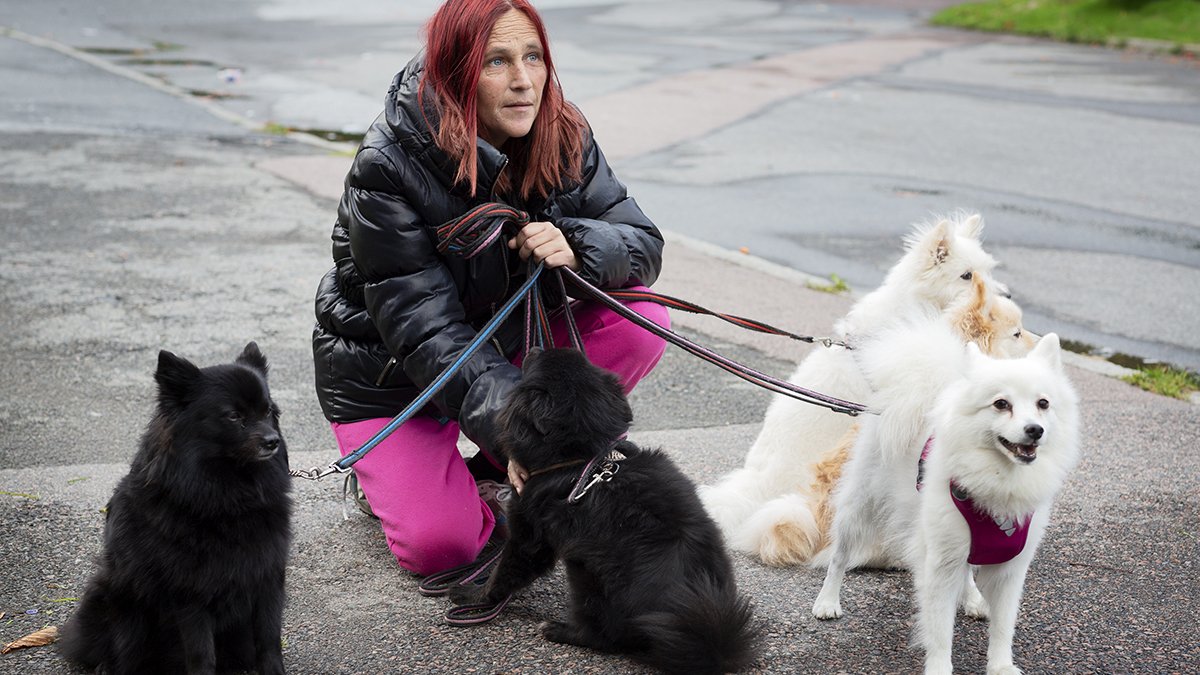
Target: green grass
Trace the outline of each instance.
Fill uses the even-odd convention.
[[[837,294],[849,292],[850,289],[846,282],[836,274],[830,274],[831,283],[827,284],[819,284],[809,280],[806,285],[810,289],[822,292]]]
[[[990,0],[949,7],[934,15],[930,21],[938,25],[1047,37],[1062,41],[1086,43],[1121,43],[1130,39],[1147,39],[1164,41],[1178,45],[1200,44],[1200,0]]]
[[[1160,365],[1146,367],[1131,375],[1125,376],[1123,380],[1149,391],[1179,399],[1188,400],[1192,392],[1200,391],[1200,377],[1185,370]]]

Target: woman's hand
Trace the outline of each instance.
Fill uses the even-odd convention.
[[[510,459],[507,467],[507,471],[509,482],[518,495],[523,491],[524,485],[529,476],[527,471],[519,464],[514,460]]]
[[[562,232],[551,223],[542,221],[529,222],[508,243],[509,248],[518,250],[522,260],[529,260],[532,255],[534,261],[544,263],[547,268],[552,268],[564,266],[578,272],[581,266]]]

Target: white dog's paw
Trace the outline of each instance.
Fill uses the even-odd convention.
[[[825,620],[838,619],[844,614],[838,600],[827,600],[819,597],[814,604],[812,610],[812,615],[818,619]]]
[[[927,653],[923,669],[924,675],[953,675],[953,669],[950,654],[948,653],[931,654]]]
[[[978,590],[971,586],[964,598],[962,605],[963,610],[966,615],[973,618],[981,620],[987,620],[989,613],[989,607],[986,601]]]
[[[987,671],[987,675],[1021,675],[1022,671],[1009,661],[1008,663],[996,664],[988,664]]]

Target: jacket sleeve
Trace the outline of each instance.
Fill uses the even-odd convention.
[[[449,366],[478,334],[465,320],[465,311],[459,299],[457,286],[436,249],[430,230],[404,195],[405,179],[418,180],[404,161],[394,161],[378,149],[362,148],[355,160],[338,213],[347,225],[350,252],[364,283],[364,303],[389,353],[398,360],[408,378],[422,391]],[[489,343],[475,352],[431,401],[444,416],[458,421],[467,436],[491,453],[496,449],[492,420],[521,373]]]
[[[562,216],[554,222],[563,232],[581,264],[581,276],[600,288],[616,288],[634,285],[652,286],[659,274],[662,261],[663,238],[658,229],[643,212],[612,171],[590,131],[585,147],[582,183],[565,197]]]

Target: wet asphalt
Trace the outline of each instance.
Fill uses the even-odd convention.
[[[324,465],[336,451],[313,394],[309,339],[315,283],[326,268],[336,191],[349,158],[336,150],[249,129],[179,96],[27,40],[0,37],[0,323],[7,346],[0,356],[0,503],[0,641],[6,642],[69,617],[99,550],[103,506],[127,464],[152,407],[155,354],[164,347],[204,365],[229,360],[252,338],[267,353],[293,467]],[[1127,59],[1086,48],[997,39],[955,61],[925,55],[887,72],[775,101],[699,138],[613,162],[669,236],[661,291],[807,333],[824,334],[853,298],[810,290],[804,271],[823,276],[828,269],[796,262],[781,242],[835,240],[824,254],[861,264],[865,281],[898,256],[899,235],[912,219],[892,207],[905,199],[924,208],[984,199],[975,187],[948,195],[923,185],[985,183],[990,175],[972,160],[943,167],[935,158],[970,157],[969,147],[948,139],[944,154],[872,177],[831,167],[848,138],[882,132],[886,112],[904,109],[915,90],[878,80],[972,76],[965,62],[1035,64],[1048,52],[1076,65]],[[1050,531],[1030,572],[1015,644],[1017,664],[1032,673],[1194,673],[1200,660],[1200,549],[1199,418],[1196,405],[1146,393],[1100,372],[1097,363],[1076,358],[1069,372],[1082,397],[1084,460],[1058,502]],[[452,629],[440,619],[448,603],[416,594],[416,581],[391,560],[376,522],[340,502],[340,482],[295,482],[295,537],[289,566],[284,658],[291,673],[639,673],[625,659],[544,642],[535,627],[564,609],[561,572],[537,583],[491,625]],[[1151,301],[1176,304],[1158,319],[1186,326],[1196,318],[1194,295],[1175,297],[1194,283],[1195,216],[1184,212],[1192,161],[1170,179],[1128,178],[1131,194],[1112,194],[1103,208],[1118,245],[1130,231],[1161,249],[1152,256],[1085,250],[1101,238],[1075,226],[1048,227],[1034,212],[1004,211],[988,225],[1023,305],[1066,303],[1086,317],[1086,302],[1057,287],[1088,284],[1087,268],[1126,285],[1114,323]],[[737,576],[766,631],[757,673],[917,672],[921,657],[910,645],[910,578],[902,571],[869,571],[848,576],[841,621],[818,623],[808,611],[823,574],[805,568],[770,568],[737,554]],[[756,433],[770,395],[674,349],[633,395],[636,442],[665,449],[696,482],[709,482],[738,465]],[[1189,66],[1139,54],[1128,57],[1130,98],[1161,101],[1158,113],[1098,111],[1115,136],[1157,130],[1137,157],[1186,151],[1199,142],[1187,103],[1194,92]],[[779,338],[749,334],[713,320],[674,314],[680,332],[762,371],[785,377],[808,348]],[[773,180],[824,212],[857,199],[862,230],[821,236],[782,216]],[[601,110],[625,89],[654,83],[644,62],[632,56],[580,78]],[[677,45],[666,63],[680,74],[712,71],[752,47],[724,33],[730,47],[691,50]],[[738,252],[751,233],[689,228],[706,213],[776,220],[777,234]],[[985,670],[986,624],[961,620],[956,633],[956,664],[963,673]],[[52,646],[0,655],[2,673],[69,673]],[[818,139],[802,152],[779,152],[789,163],[820,156],[824,164],[762,174],[784,126]],[[1122,182],[1114,177],[1038,188],[1075,205]],[[879,99],[876,118],[829,113],[814,120],[813,107],[855,96]],[[133,19],[91,22],[88,10],[37,18],[74,31],[139,24]],[[881,29],[911,24],[912,9],[873,8],[853,15]],[[622,11],[644,18],[652,4],[612,7],[600,25],[622,25]],[[800,3],[745,3],[783,7],[792,29],[813,17]],[[925,85],[922,95],[949,105],[941,126],[969,112]],[[27,30],[34,10],[5,3],[6,19]],[[1171,198],[1141,207],[1145,220],[1130,216],[1138,193]],[[281,29],[255,49],[271,55],[289,38]],[[260,14],[316,6],[294,2],[260,6]],[[235,32],[208,28],[231,48],[245,44]],[[598,12],[570,3],[545,3],[587,18]],[[867,232],[868,213],[890,216],[879,232]],[[1136,257],[1143,273],[1123,276],[1121,262]],[[1028,223],[1028,234],[1005,234],[1009,222]],[[398,35],[391,47],[406,52],[411,40]],[[885,143],[880,160],[905,154]],[[1075,268],[1065,250],[1089,259]],[[926,182],[895,181],[907,172]],[[973,87],[996,81],[976,74]],[[1115,105],[1097,94],[1096,108]]]

